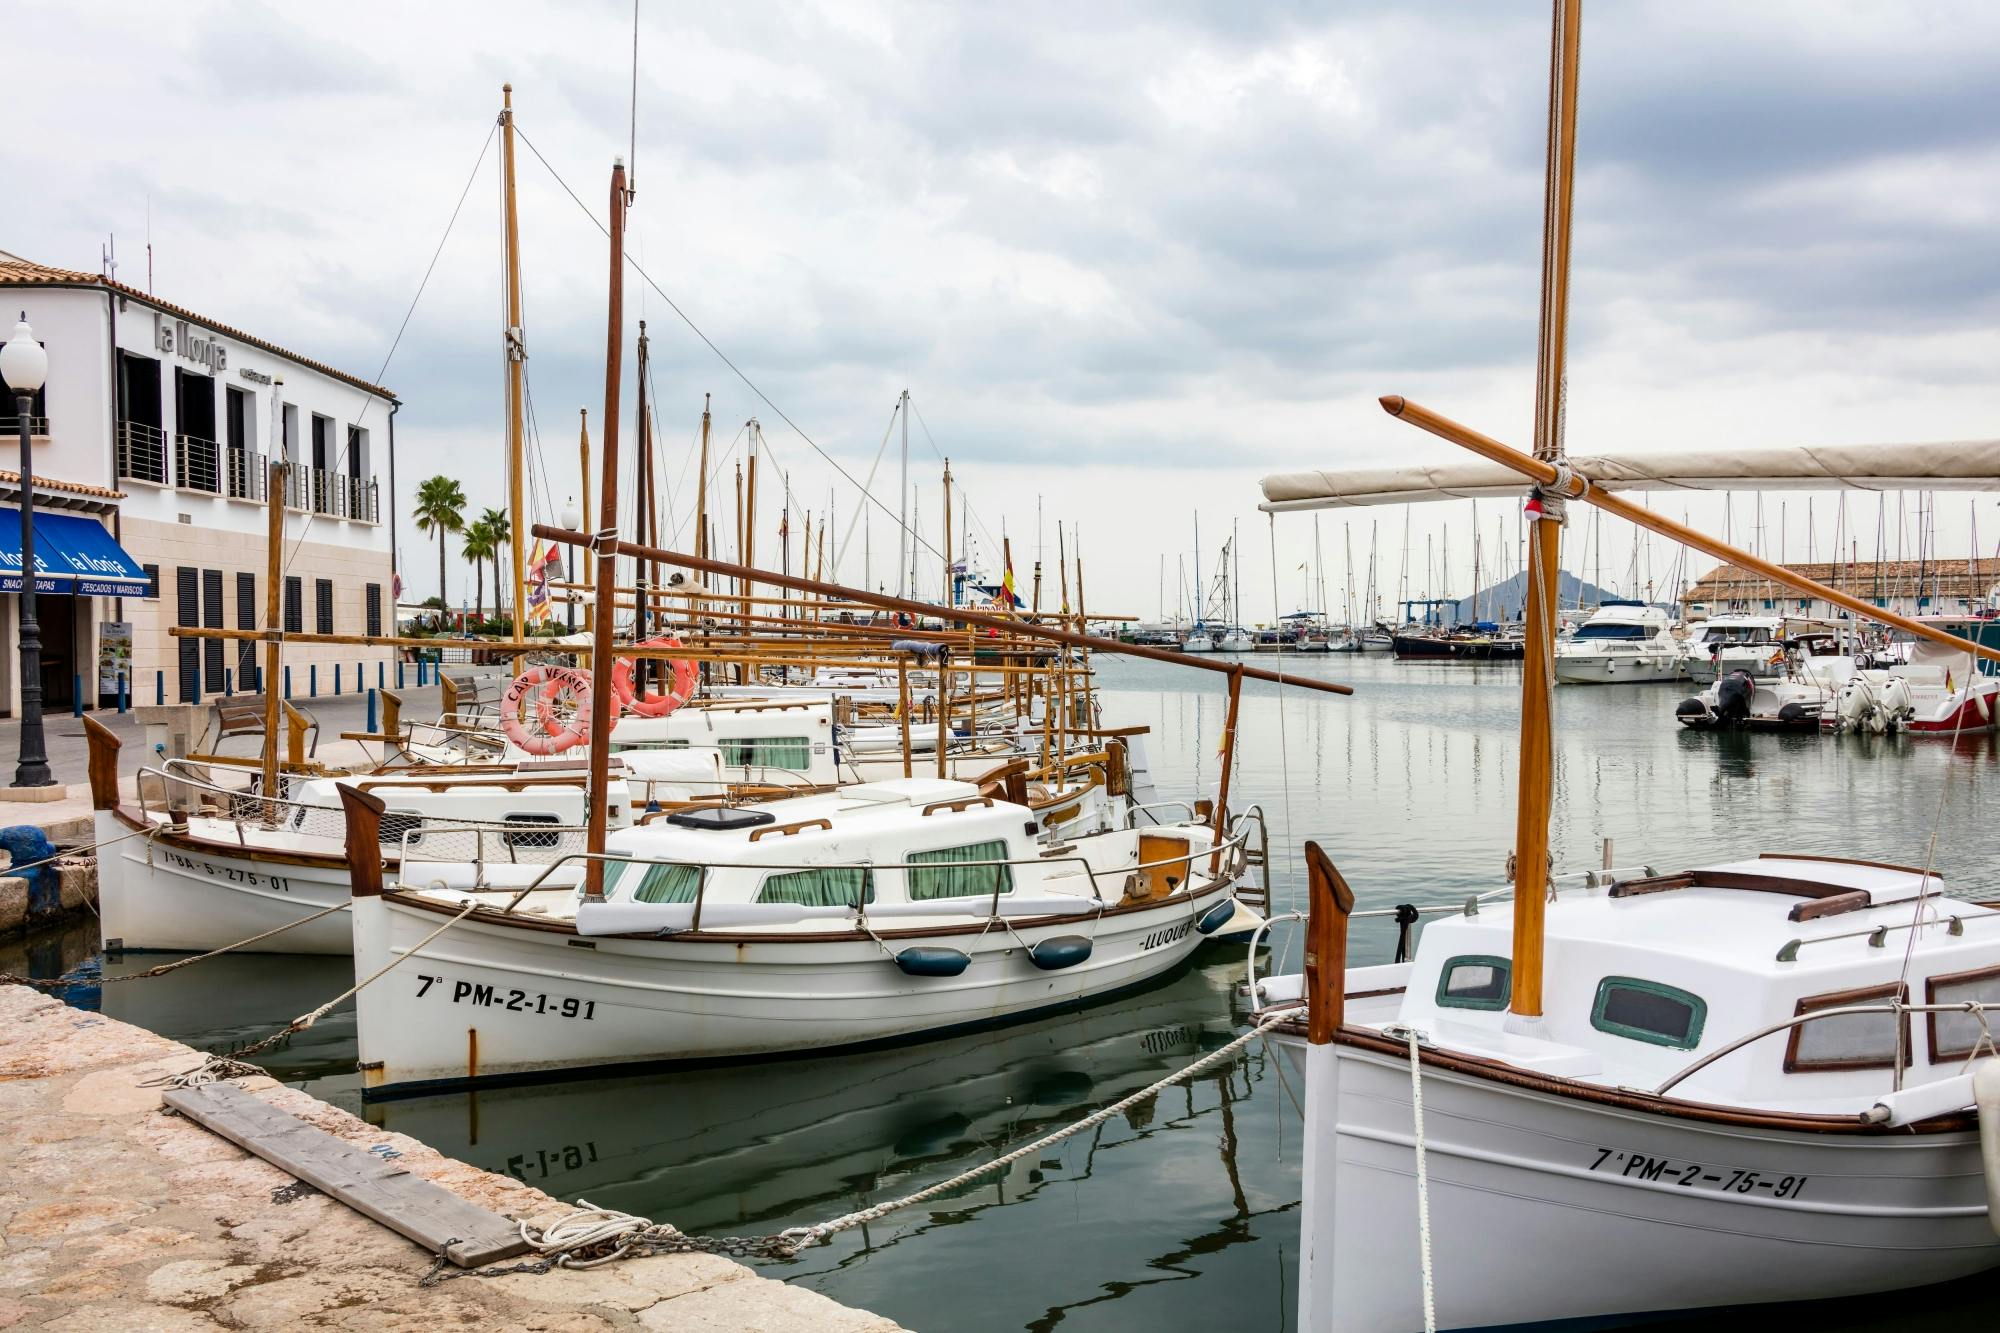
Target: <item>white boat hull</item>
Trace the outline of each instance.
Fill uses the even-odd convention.
[[[1461,1328],[1842,1296],[1921,1286],[2000,1266],[2000,1242],[1989,1226],[1976,1134],[1821,1133],[1718,1124],[1560,1096],[1426,1065],[1422,1086],[1434,1277],[1439,1328]],[[1401,1333],[1423,1325],[1410,1073],[1405,1058],[1343,1045],[1307,1046],[1289,1036],[1282,1043],[1306,1067],[1307,1111],[1300,1328],[1348,1333]]]
[[[1160,975],[1184,961],[1204,938],[1194,927],[1202,912],[1229,894],[1224,882],[1150,908],[1013,929],[890,937],[885,948],[867,936],[808,941],[733,935],[718,939],[599,937],[587,941],[558,928],[543,930],[468,918],[419,948],[421,941],[452,915],[396,895],[357,898],[352,913],[357,976],[417,952],[358,995],[359,1052],[368,1094],[581,1067],[758,1056],[884,1041],[1000,1021],[1118,991]],[[906,976],[888,952],[926,944],[969,952],[971,963],[958,977]],[[1040,971],[1022,946],[1076,934],[1094,941],[1088,959],[1060,970]]]
[[[99,851],[99,911],[103,938],[135,950],[206,951],[242,941],[347,902],[352,891],[345,866],[281,863],[183,846],[165,838],[127,837]],[[242,949],[246,952],[345,954],[351,950],[351,929],[344,912],[336,912]],[[95,815],[99,842],[133,833],[132,827],[104,810]]]
[[[1555,676],[1560,682],[1582,684],[1672,682],[1683,677],[1681,658],[1677,654],[1655,653],[1576,653],[1564,654],[1559,646],[1554,664]]]

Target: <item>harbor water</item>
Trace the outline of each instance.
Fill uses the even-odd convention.
[[[890,1050],[561,1082],[368,1104],[360,1100],[350,1010],[338,1011],[266,1060],[279,1077],[482,1168],[513,1174],[557,1196],[642,1213],[699,1234],[759,1235],[837,1215],[950,1177],[1159,1079],[1244,1030],[1241,948],[1208,944],[1187,969],[1142,992],[1029,1023]],[[914,1328],[963,1330],[1290,1329],[1298,1243],[1299,1083],[1276,1053],[1253,1045],[1240,1058],[958,1193],[851,1231],[769,1272]],[[1557,691],[1556,873],[1595,868],[1610,837],[1618,865],[1669,869],[1780,850],[1937,866],[1955,896],[2000,898],[2000,876],[1980,814],[2000,773],[1994,738],[1805,737],[1686,733],[1672,719],[1682,686],[1563,687]],[[1299,905],[1303,840],[1326,847],[1366,908],[1453,903],[1501,887],[1513,830],[1519,666],[1504,664],[1398,664],[1385,656],[1259,657],[1258,665],[1356,684],[1351,699],[1251,682],[1244,687],[1232,806],[1260,805],[1270,824],[1273,910]],[[231,956],[132,985],[77,985],[66,998],[205,1048],[222,1050],[262,1035],[352,984],[347,959]],[[1160,799],[1213,796],[1225,696],[1221,678],[1134,659],[1101,659],[1098,676],[1106,724],[1143,724]],[[1701,1317],[1702,1328],[1937,1329],[1991,1327],[1987,1304],[1971,1283],[1910,1294]],[[0,969],[56,975],[96,957],[95,931],[83,925],[0,953]],[[1357,922],[1354,961],[1388,961],[1393,924]],[[1279,927],[1267,968],[1298,965],[1296,931]],[[151,954],[104,962],[112,975],[157,964]],[[1438,1255],[1439,1283],[1452,1281],[1452,1256]]]

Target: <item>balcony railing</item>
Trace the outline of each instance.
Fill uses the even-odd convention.
[[[141,422],[120,421],[116,430],[116,459],[118,476],[168,486],[166,439],[162,431],[156,426]]]
[[[268,490],[268,463],[265,454],[230,448],[224,453],[226,493],[231,498],[261,502],[265,500]]]
[[[21,418],[17,415],[0,415],[0,443],[18,439],[21,427]],[[31,437],[46,438],[49,434],[49,425],[47,416],[31,416],[27,418]]]
[[[190,434],[177,434],[176,439],[176,473],[180,489],[220,494],[220,470],[218,466],[218,447],[215,441]]]
[[[328,469],[317,469],[301,464],[295,464],[289,469],[286,501],[288,506],[324,515],[372,523],[379,522],[379,483]]]

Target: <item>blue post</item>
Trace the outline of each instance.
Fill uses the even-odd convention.
[[[156,704],[164,706],[164,671],[156,671]]]
[[[396,679],[397,681],[397,691],[402,691],[406,688],[405,683],[405,662],[399,657],[396,663],[397,667]]]
[[[339,696],[341,692],[341,664],[336,662],[333,667],[333,687],[332,692],[335,697]]]
[[[309,666],[309,685],[308,698],[317,698],[317,664],[312,662]]]
[[[366,724],[365,730],[371,734],[375,734],[377,730],[377,695],[375,689],[371,688],[367,691]]]
[[[226,698],[233,697],[233,669],[225,666],[224,677],[224,694]]]
[[[73,715],[81,719],[84,713],[80,673],[73,673]]]
[[[386,688],[386,676],[385,678],[386,664],[382,661],[378,659],[377,666],[377,689]]]
[[[118,677],[118,712],[122,714],[128,711],[128,679],[124,673],[120,673]]]
[[[283,670],[283,697],[289,700],[292,696],[292,664],[285,664]]]

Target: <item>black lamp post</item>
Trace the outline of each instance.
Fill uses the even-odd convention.
[[[36,574],[34,550],[31,421],[34,396],[44,385],[47,372],[47,354],[35,339],[23,313],[11,339],[0,350],[0,374],[15,396],[20,449],[20,522],[21,574],[19,640],[20,699],[19,746],[13,787],[41,787],[55,785],[47,760],[42,718],[41,649],[36,610]]]

